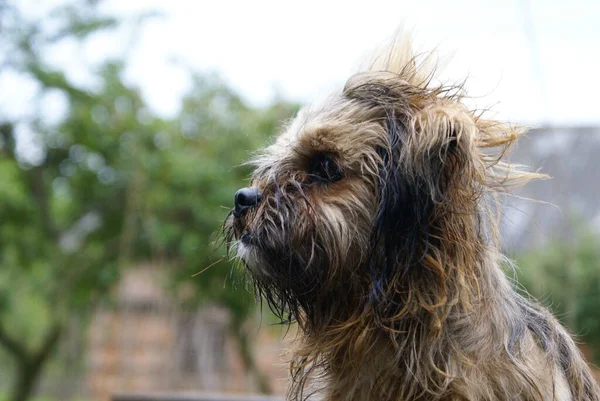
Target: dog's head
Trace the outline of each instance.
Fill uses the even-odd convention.
[[[249,269],[257,290],[281,317],[296,319],[315,328],[343,322],[370,309],[379,322],[391,327],[402,317],[423,312],[443,315],[448,305],[469,301],[469,295],[476,291],[481,256],[490,240],[483,234],[485,209],[481,198],[491,189],[504,188],[508,183],[528,179],[528,174],[515,171],[484,148],[503,149],[519,135],[518,131],[505,125],[480,118],[461,103],[461,87],[432,86],[432,76],[420,60],[411,55],[406,42],[398,42],[366,71],[352,76],[342,90],[320,105],[303,109],[271,146],[267,147],[254,161],[255,167],[250,186],[235,193],[235,207],[224,225],[228,242]]]

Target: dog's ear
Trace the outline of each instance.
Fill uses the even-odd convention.
[[[456,263],[464,258],[466,266],[474,264],[461,249],[474,244],[477,233],[471,229],[476,223],[477,216],[476,209],[481,183],[486,173],[478,142],[480,127],[470,112],[454,99],[430,99],[423,107],[408,109],[404,107],[386,111],[386,133],[389,145],[379,149],[381,161],[379,203],[374,224],[372,248],[376,253],[371,264],[371,273],[373,284],[371,297],[381,318],[399,322],[396,318],[412,311],[424,309],[433,312],[446,303],[448,295],[460,296],[449,290],[454,285],[467,285],[471,276],[456,279],[456,275],[469,272],[458,272],[446,263],[452,257]],[[421,294],[420,298],[407,298],[408,294]]]
[[[407,265],[413,260],[418,260],[422,254],[422,236],[426,234],[432,203],[421,180],[411,171],[408,149],[413,141],[411,119],[407,108],[385,107],[385,144],[377,149],[380,161],[378,205],[373,225],[370,249],[378,252],[371,260],[371,273],[374,285],[373,294],[377,299],[382,292],[387,293],[388,282],[397,274],[397,264]]]
[[[408,231],[415,232],[428,226],[430,215],[436,204],[452,204],[457,190],[464,194],[469,190],[477,187],[476,182],[481,180],[481,169],[475,168],[477,162],[472,156],[478,154],[476,142],[478,127],[471,113],[461,104],[453,100],[442,99],[411,113],[404,112],[405,109],[394,109],[386,111],[386,133],[388,137],[388,146],[380,148],[379,152],[382,163],[380,174],[380,205],[377,216],[377,225],[388,228],[384,231],[399,233]]]
[[[388,145],[379,149],[381,161],[379,204],[375,218],[373,240],[386,253],[381,255],[388,270],[398,262],[398,255],[402,255],[405,263],[414,264],[423,258],[432,236],[438,237],[439,233],[431,232],[433,219],[445,211],[461,209],[475,205],[475,190],[478,186],[471,180],[478,180],[473,156],[478,126],[466,108],[455,101],[440,100],[410,114],[396,109],[386,111],[386,133],[388,137]],[[474,202],[465,200],[470,197]],[[384,279],[388,272],[384,270]]]

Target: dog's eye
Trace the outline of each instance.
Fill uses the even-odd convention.
[[[320,154],[313,157],[310,161],[308,166],[309,180],[312,181],[336,182],[343,178],[343,172],[332,156],[327,154]]]

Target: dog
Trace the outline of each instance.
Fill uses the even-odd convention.
[[[438,400],[467,401],[600,400],[599,388],[570,335],[548,311],[517,292],[503,270],[513,266],[499,251],[498,226],[502,195],[542,175],[505,161],[504,155],[525,129],[488,119],[464,106],[464,86],[435,85],[435,54],[415,55],[406,36],[401,36],[376,56],[366,69],[350,77],[342,89],[318,105],[303,108],[277,139],[252,160],[251,186],[235,192],[235,206],[224,223],[225,241],[246,267],[255,290],[283,322],[297,322],[300,334],[291,360],[290,400],[302,400],[313,396],[329,401],[395,401]]]

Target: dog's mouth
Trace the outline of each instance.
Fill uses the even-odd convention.
[[[255,231],[249,226],[246,215],[237,216],[232,213],[230,218],[226,223],[225,228],[228,244],[233,250],[235,256],[243,261],[247,265],[255,265],[258,261],[258,251],[259,247],[258,238]]]
[[[235,255],[253,275],[264,276],[270,276],[268,269],[265,269],[265,261],[262,248],[258,238],[252,231],[245,230],[237,237],[235,247]]]
[[[303,253],[301,249],[290,245],[292,240],[289,236],[294,233],[289,224],[276,225],[272,223],[272,218],[259,214],[260,210],[251,210],[237,216],[231,213],[225,225],[225,233],[228,245],[232,252],[230,255],[235,257],[239,260],[249,269],[252,274],[271,277],[273,273],[273,269],[277,270],[277,266],[281,263],[289,265],[292,253],[297,256]]]
[[[249,246],[256,245],[256,238],[250,231],[246,230],[240,235],[239,240],[243,245]]]
[[[244,245],[249,246],[256,245],[256,235],[255,231],[251,228],[249,223],[245,215],[235,215],[235,211],[231,214],[233,216],[229,226],[230,234],[230,240],[234,240]]]

